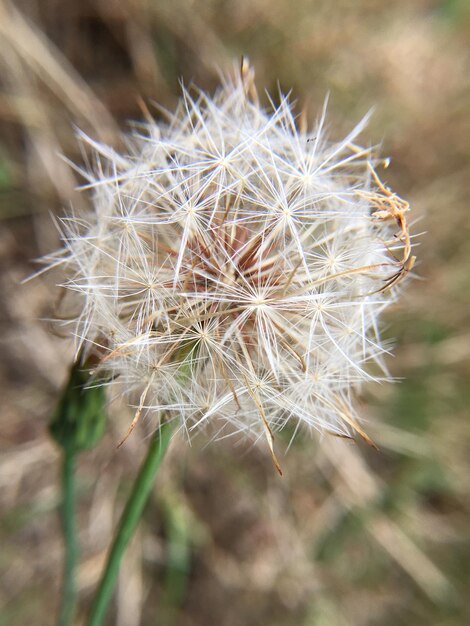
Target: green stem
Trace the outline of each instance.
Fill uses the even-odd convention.
[[[122,515],[119,526],[108,557],[91,610],[88,626],[102,626],[105,614],[113,593],[123,555],[132,537],[140,519],[154,482],[154,478],[166,451],[171,437],[172,428],[169,423],[163,422],[153,435],[145,460],[133,485],[132,490]]]
[[[75,480],[75,451],[64,447],[63,452],[62,477],[61,475],[62,486],[61,521],[63,531],[65,555],[64,558],[64,573],[60,608],[59,611],[58,626],[70,626],[73,622],[75,613],[77,596],[75,572],[78,555],[78,547],[76,539],[75,514],[75,501],[76,497]]]

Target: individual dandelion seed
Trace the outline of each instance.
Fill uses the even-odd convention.
[[[354,396],[364,382],[389,379],[384,362],[386,348],[379,338],[378,323],[381,312],[395,299],[398,285],[414,264],[406,216],[409,206],[382,184],[373,167],[379,162],[371,150],[357,146],[356,138],[368,122],[366,116],[343,141],[329,141],[325,128],[326,106],[311,133],[297,126],[290,99],[282,95],[279,104],[266,109],[259,104],[252,70],[244,63],[240,75],[225,79],[213,98],[199,89],[184,90],[176,110],[159,123],[150,118],[126,138],[128,153],[120,154],[81,135],[91,148],[95,164],[85,172],[92,207],[88,214],[62,219],[64,246],[51,260],[62,265],[67,277],[64,286],[76,294],[79,310],[74,323],[78,350],[97,353],[100,363],[96,372],[104,371],[128,398],[139,398],[130,432],[144,410],[177,421],[188,434],[210,425],[219,436],[234,432],[266,437],[277,469],[272,433],[292,422],[295,431],[304,427],[351,438],[355,431],[368,440],[354,408]]]

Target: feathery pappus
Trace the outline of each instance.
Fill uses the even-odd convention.
[[[90,212],[61,219],[64,246],[48,263],[61,265],[67,276],[64,286],[75,294],[79,311],[74,322],[79,351],[97,354],[96,374],[108,377],[138,407],[130,431],[144,411],[178,421],[187,434],[210,424],[219,434],[237,432],[266,437],[275,463],[272,434],[287,424],[349,437],[357,432],[367,439],[354,408],[354,396],[364,382],[389,378],[384,361],[387,350],[379,336],[378,321],[383,310],[395,300],[398,284],[414,265],[406,216],[409,206],[382,183],[373,166],[380,162],[370,149],[360,147],[355,140],[367,124],[367,116],[341,141],[330,141],[325,128],[326,107],[310,132],[298,123],[287,95],[266,109],[259,102],[252,69],[244,62],[240,74],[225,78],[213,97],[198,89],[184,89],[177,109],[158,122],[150,117],[126,137],[127,152],[123,155],[82,135],[92,152],[94,163],[84,173],[91,198]]]

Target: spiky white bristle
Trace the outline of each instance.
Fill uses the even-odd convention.
[[[299,130],[288,98],[268,110],[260,107],[249,75],[223,83],[213,98],[196,89],[184,90],[176,111],[163,122],[149,121],[127,139],[128,153],[119,155],[110,148],[87,139],[95,159],[85,187],[92,190],[92,210],[87,214],[63,219],[64,249],[61,253],[67,276],[65,287],[79,294],[80,310],[75,323],[80,348],[98,354],[98,368],[135,401],[139,409],[179,419],[188,433],[207,424],[220,424],[220,429],[266,435],[272,447],[272,432],[289,423],[343,436],[362,431],[353,407],[353,396],[363,382],[388,378],[383,361],[385,350],[378,333],[378,317],[395,296],[397,284],[413,264],[405,216],[407,205],[383,185],[374,170],[372,152],[354,143],[367,121],[363,119],[343,141],[331,142],[324,133],[325,110],[311,133]]]

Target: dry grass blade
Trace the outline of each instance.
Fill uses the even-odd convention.
[[[367,523],[367,530],[395,561],[433,601],[439,601],[448,594],[451,587],[449,580],[406,533],[393,520],[381,513],[376,513]],[[339,489],[343,503],[350,508],[354,507],[369,508],[378,500],[383,489],[373,471],[367,466],[363,457],[355,448],[347,447],[342,445],[340,457],[337,450],[331,446],[325,446],[324,452],[342,479]]]
[[[20,56],[23,62],[37,74],[80,120],[84,120],[99,138],[109,141],[118,136],[118,129],[114,120],[100,101],[62,54],[42,32],[24,18],[22,14],[8,0],[4,0],[0,5],[0,34],[5,45],[10,46],[13,51]]]

